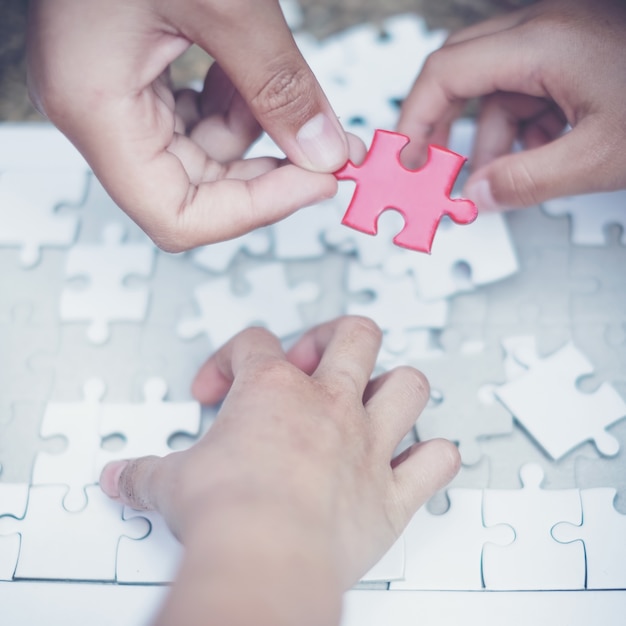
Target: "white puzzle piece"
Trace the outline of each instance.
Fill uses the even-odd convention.
[[[86,172],[79,169],[62,169],[57,166],[44,169],[29,168],[0,171],[0,246],[17,247],[21,248],[20,259],[23,267],[31,267],[39,263],[42,248],[51,246],[56,247],[69,247],[74,241],[77,233],[79,218],[74,214],[61,214],[57,211],[61,205],[78,205],[86,192],[87,181]]]
[[[147,380],[144,386],[144,403],[106,403],[101,406],[101,418],[99,424],[99,434],[102,439],[115,435],[123,436],[124,444],[118,451],[99,450],[96,475],[107,463],[115,460],[135,458],[150,455],[165,456],[173,451],[169,444],[170,439],[176,434],[185,434],[191,437],[196,437],[200,430],[201,412],[199,403],[194,401],[184,402],[166,402],[167,386],[164,380],[157,378]]]
[[[0,483],[0,523],[3,516],[10,516],[17,519],[23,518],[26,512],[28,497],[29,485],[25,483]],[[19,550],[20,544],[18,535],[8,535],[4,536],[0,533],[0,581],[11,581],[13,578],[19,555]]]
[[[391,583],[390,590],[481,590],[483,586],[481,563],[482,547],[488,542],[501,545],[510,544],[514,539],[514,532],[508,525],[502,524],[488,528],[483,524],[482,513],[483,492],[479,489],[448,489],[450,505],[448,511],[439,515],[431,514],[423,505],[414,516],[404,532],[407,554],[404,580]]]
[[[104,343],[110,335],[109,323],[119,321],[140,322],[145,318],[148,306],[149,292],[146,288],[129,288],[123,283],[127,277],[136,275],[143,277],[149,276],[153,268],[155,249],[151,243],[124,243],[124,231],[118,224],[112,223],[104,230],[102,244],[82,244],[74,246],[67,254],[66,275],[69,278],[84,276],[89,278],[89,286],[79,290],[66,287],[61,294],[60,303],[60,317],[65,322],[90,322],[87,334],[90,341],[97,344]]]
[[[617,225],[622,228],[621,243],[626,245],[626,189],[608,192],[595,193],[555,199],[545,202],[542,209],[549,215],[555,217],[568,215],[571,223],[571,239],[573,243],[586,246],[597,246],[605,245],[607,241],[607,227]]]
[[[85,508],[77,512],[68,512],[62,504],[67,488],[61,485],[39,485],[30,488],[26,514],[22,520],[6,517],[0,518],[0,535],[20,533],[20,553],[15,575],[16,579],[77,580],[87,581],[92,580],[114,582],[115,576],[117,545],[120,537],[125,535],[137,539],[145,537],[149,531],[149,523],[144,519],[122,520],[122,505],[111,500],[95,484],[86,488],[88,502]]]
[[[557,460],[584,442],[592,440],[602,454],[609,456],[617,454],[620,443],[605,429],[626,416],[626,403],[612,386],[607,383],[603,384],[594,393],[583,393],[577,389],[576,382],[581,377],[592,372],[593,368],[584,355],[569,342],[555,353],[543,358],[527,348],[515,354],[515,359],[528,369],[525,373],[495,389],[496,395],[514,416],[553,459]]]
[[[583,541],[586,560],[586,588],[591,589],[626,589],[626,516],[615,510],[614,505],[616,490],[612,488],[582,489],[580,493],[583,514],[582,525],[576,526],[563,522],[553,526],[552,536],[559,542]]]
[[[212,272],[221,273],[226,271],[240,251],[244,251],[252,256],[260,256],[265,254],[269,251],[271,243],[269,230],[261,228],[236,238],[200,247],[192,252],[191,256],[195,264]]]
[[[506,547],[486,544],[483,553],[483,577],[486,588],[492,590],[527,590],[584,589],[585,565],[584,549],[580,543],[561,544],[554,540],[551,534],[552,527],[563,520],[578,525],[583,517],[578,489],[542,490],[543,471],[539,465],[527,464],[521,468],[520,473],[523,488],[508,490],[490,489],[484,491],[483,504],[483,521],[488,527],[504,523],[508,524],[515,530],[515,541]]]
[[[69,403],[51,402],[46,407],[40,433],[43,438],[62,436],[67,440],[67,446],[60,455],[47,452],[40,452],[35,460],[32,479],[32,485],[66,485],[67,494],[62,503],[68,511],[78,511],[86,505],[85,486],[97,483],[96,460],[100,445],[98,428],[101,412],[101,401],[105,391],[105,384],[100,379],[89,379],[84,386],[84,398],[82,402]]]
[[[264,326],[280,337],[285,337],[302,330],[302,320],[298,308],[301,303],[313,301],[319,294],[318,287],[312,283],[302,283],[293,287],[288,284],[284,267],[278,263],[270,263],[253,269],[247,273],[246,278],[250,286],[250,292],[243,296],[236,296],[231,289],[231,280],[227,277],[204,283],[195,288],[194,293],[199,310],[198,316],[181,320],[176,330],[181,338],[192,338],[203,332],[208,336],[213,348],[218,348],[239,332],[252,325],[257,324]]]
[[[124,535],[120,538],[117,550],[116,573],[116,581],[122,583],[153,584],[170,583],[174,581],[183,553],[183,547],[170,531],[161,515],[152,511],[137,511],[125,506],[123,514],[123,520],[146,519],[150,524],[150,531],[147,537],[139,541]]]

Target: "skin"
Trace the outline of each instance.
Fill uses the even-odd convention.
[[[157,509],[187,548],[179,574],[156,623],[194,625],[212,623],[323,626],[339,623],[342,596],[393,544],[419,506],[455,476],[461,464],[456,447],[445,439],[419,443],[394,458],[394,449],[416,420],[429,397],[428,383],[419,371],[405,366],[371,379],[382,334],[369,318],[345,317],[312,329],[285,354],[277,338],[261,328],[246,329],[210,358],[201,368],[191,388],[197,400],[209,405],[224,400],[214,425],[193,448],[161,458],[151,457],[110,464],[102,471],[101,486],[108,495],[138,509]]]
[[[626,55],[623,50],[626,39],[626,4],[621,0],[544,0],[528,7],[467,28],[452,35],[444,46],[429,57],[403,105],[397,129],[412,138],[402,155],[406,165],[415,166],[423,161],[428,143],[446,144],[451,123],[462,111],[468,100],[479,98],[481,104],[476,141],[471,159],[473,172],[466,184],[464,195],[475,201],[479,209],[486,210],[531,206],[550,198],[626,187],[626,169],[623,156],[626,139]],[[513,153],[513,143],[519,141],[525,149]],[[572,131],[563,134],[567,125]]]
[[[27,39],[28,80],[32,101],[78,148],[113,199],[166,251],[179,251],[233,237],[278,220],[303,207],[334,195],[338,185],[331,174],[351,156],[358,159],[365,149],[356,138],[347,138],[319,85],[298,50],[276,0],[179,0],[170,3],[163,0],[34,0],[30,3]],[[200,93],[172,91],[167,78],[170,63],[195,42],[215,59]],[[271,158],[246,159],[242,157],[264,127],[289,158],[286,162]]]

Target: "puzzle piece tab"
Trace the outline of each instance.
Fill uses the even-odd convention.
[[[357,181],[357,188],[341,223],[374,236],[377,232],[377,218],[385,209],[393,209],[399,211],[405,219],[405,227],[393,240],[397,245],[422,252],[430,252],[437,227],[442,216],[447,214],[455,223],[466,224],[472,222],[477,216],[477,209],[471,201],[464,199],[451,199],[450,194],[456,178],[466,158],[444,148],[433,145],[429,146],[428,159],[424,167],[414,171],[405,168],[400,161],[400,153],[409,140],[406,136],[388,131],[376,130],[370,149],[363,164],[356,166],[350,161],[334,175],[340,180],[348,179]]]

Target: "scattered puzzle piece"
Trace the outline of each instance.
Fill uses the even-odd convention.
[[[617,454],[620,443],[605,429],[626,416],[626,403],[609,383],[602,384],[594,393],[581,393],[576,386],[577,380],[592,371],[592,367],[584,355],[570,343],[543,359],[538,354],[531,338],[524,349],[518,348],[513,357],[528,370],[516,378],[496,388],[495,392],[497,396],[529,433],[553,459],[557,460],[584,442],[592,440],[603,455],[610,456]]]
[[[239,252],[243,250],[253,256],[261,256],[269,251],[271,243],[268,229],[258,229],[245,235],[239,237],[209,245],[203,246],[193,251],[191,255],[194,263],[203,268],[218,273],[225,272],[233,261]]]
[[[105,342],[110,335],[109,322],[128,321],[138,322],[144,319],[147,311],[149,294],[146,288],[132,289],[124,285],[125,278],[134,275],[148,277],[152,271],[154,261],[155,249],[150,243],[124,243],[124,231],[118,224],[112,223],[103,231],[103,244],[82,244],[74,246],[67,254],[66,274],[68,278],[86,276],[90,281],[89,287],[80,290],[65,288],[60,297],[60,317],[65,322],[91,322],[86,336],[94,343],[100,344]]]
[[[377,218],[385,209],[393,209],[401,212],[405,220],[405,227],[393,240],[397,245],[423,252],[430,252],[435,233],[442,215],[449,215],[455,222],[466,224],[472,222],[477,216],[476,206],[470,201],[461,199],[451,200],[450,195],[454,182],[464,162],[464,157],[440,147],[429,146],[428,161],[424,167],[416,171],[407,170],[400,161],[401,150],[409,142],[408,137],[387,131],[376,130],[370,149],[363,164],[356,166],[350,162],[334,174],[339,180],[348,179],[357,181],[357,189],[341,223],[371,235],[377,234]]]
[[[520,471],[523,488],[510,490],[489,489],[484,491],[483,504],[483,518],[486,527],[504,523],[509,524],[515,530],[515,541],[506,547],[486,544],[483,551],[483,578],[486,589],[513,590],[584,589],[585,563],[584,551],[580,543],[564,545],[555,541],[551,534],[552,527],[563,520],[578,525],[583,517],[578,489],[541,490],[543,472],[538,465],[526,464]]]
[[[583,514],[582,525],[576,526],[566,522],[559,523],[552,528],[552,535],[558,542],[568,543],[583,540],[586,560],[586,589],[626,589],[626,583],[626,525],[626,516],[617,512],[613,505],[616,493],[614,488],[583,489],[580,493]]]

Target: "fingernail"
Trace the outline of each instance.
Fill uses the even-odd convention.
[[[479,211],[501,211],[505,208],[501,206],[494,200],[490,185],[488,180],[484,179],[473,182],[463,190],[463,196],[474,202]]]
[[[114,461],[107,464],[102,470],[99,483],[102,490],[109,498],[119,498],[119,480],[122,473],[128,464],[128,461],[123,460],[121,461]]]
[[[332,172],[344,164],[347,157],[347,146],[333,122],[323,113],[318,113],[301,127],[296,135],[296,139],[313,170]]]

